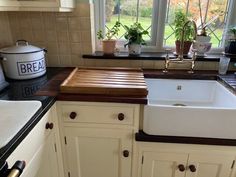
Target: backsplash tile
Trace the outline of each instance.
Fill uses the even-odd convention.
[[[1,48],[9,45],[12,43],[12,37],[9,29],[10,29],[9,19],[8,18],[8,14],[5,12],[0,12],[0,35],[1,33],[0,38],[0,46]]]

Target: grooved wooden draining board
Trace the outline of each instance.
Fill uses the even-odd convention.
[[[61,84],[60,88],[60,92],[63,93],[84,94],[88,94],[120,96],[140,96],[142,97],[147,96],[148,93],[142,70],[141,69],[123,68],[75,68],[65,81]]]

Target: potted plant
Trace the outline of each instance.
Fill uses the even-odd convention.
[[[175,12],[175,18],[174,22],[175,26],[175,33],[176,43],[175,41],[176,47],[176,54],[178,55],[180,52],[180,47],[182,36],[183,27],[185,23],[189,20],[187,16],[182,10],[179,10]],[[187,25],[185,30],[185,34],[183,38],[184,42],[184,46],[183,53],[185,55],[187,55],[191,46],[193,39],[193,35],[194,31],[191,25]]]
[[[143,29],[143,28],[140,23],[137,22],[135,23],[129,27],[126,25],[124,25],[126,32],[124,36],[127,41],[126,45],[125,43],[125,48],[128,44],[129,54],[132,55],[139,55],[141,52],[141,46],[146,44],[145,40],[143,39],[143,35],[147,35],[148,33],[148,31]]]
[[[104,54],[109,55],[110,55],[114,54],[116,47],[115,48],[116,44],[116,40],[112,38],[118,34],[121,23],[117,21],[114,26],[110,29],[109,28],[105,34],[104,34],[102,30],[99,30],[97,33],[97,35],[98,39],[102,41],[102,46]]]
[[[234,54],[235,56],[236,52],[236,27],[233,27],[229,29],[230,37],[228,41],[228,43],[225,48],[225,53],[230,54]]]

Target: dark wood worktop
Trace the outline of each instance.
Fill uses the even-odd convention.
[[[171,143],[190,144],[197,144],[210,145],[214,145],[231,146],[236,146],[236,140],[234,139],[229,139],[211,138],[193,137],[175,136],[169,136],[155,135],[151,135],[147,134],[141,130],[139,132],[135,134],[135,139],[136,141],[149,142],[156,142]]]

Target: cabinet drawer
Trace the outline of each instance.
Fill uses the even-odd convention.
[[[134,118],[135,106],[128,104],[120,104],[98,103],[65,103],[61,105],[62,116],[65,123],[66,122],[70,122],[91,123],[98,123],[113,124],[117,124],[132,125],[134,121]]]

